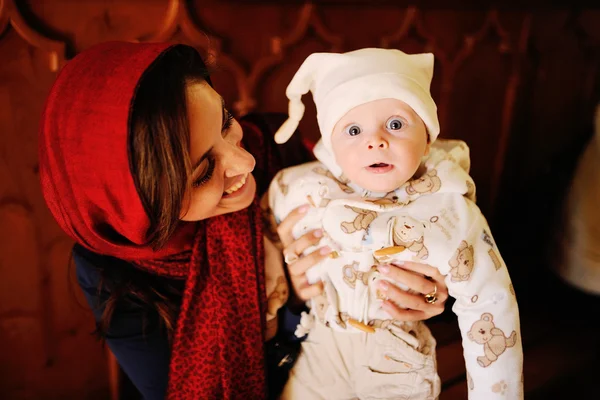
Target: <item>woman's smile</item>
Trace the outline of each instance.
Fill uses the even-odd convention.
[[[232,194],[239,191],[239,190],[245,186],[247,179],[247,178],[249,174],[244,174],[232,185],[223,193],[224,197],[231,197]]]

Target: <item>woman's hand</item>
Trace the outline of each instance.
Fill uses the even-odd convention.
[[[383,304],[383,309],[389,313],[392,318],[401,321],[410,321],[425,320],[442,313],[448,296],[448,289],[444,281],[444,276],[435,268],[425,264],[410,262],[404,262],[400,264],[386,264],[378,266],[378,270],[386,277],[396,282],[406,285],[412,291],[406,291],[399,288],[392,283],[384,280],[379,281],[379,288],[387,297]],[[397,304],[401,304],[406,309],[398,307]]]
[[[326,246],[319,249],[304,257],[302,253],[309,247],[317,244],[322,236],[322,230],[316,230],[306,233],[295,241],[292,235],[293,227],[299,222],[309,209],[310,205],[305,205],[295,209],[281,222],[277,228],[278,235],[282,245],[284,258],[289,273],[292,286],[292,295],[290,299],[291,305],[302,303],[309,299],[323,292],[323,286],[321,281],[314,284],[309,284],[306,275],[307,270],[328,256],[331,252],[330,248]]]
[[[437,269],[425,264],[410,262],[405,262],[401,265],[381,265],[377,268],[382,274],[392,280],[406,285],[412,292],[405,291],[384,280],[379,281],[380,289],[386,293],[387,299],[383,304],[383,308],[395,319],[402,321],[410,321],[425,320],[442,313],[448,296],[448,291],[444,279]],[[321,230],[315,230],[307,233],[295,240],[292,235],[293,228],[303,217],[311,206],[305,205],[295,209],[280,223],[277,229],[292,286],[290,305],[298,305],[318,295],[324,291],[322,282],[309,284],[306,275],[306,271],[328,256],[332,251],[329,247],[325,246],[306,256],[301,255],[308,248],[317,244],[323,235]],[[426,302],[426,295],[434,293],[436,300],[430,303]],[[409,309],[399,308],[396,304],[401,304]]]

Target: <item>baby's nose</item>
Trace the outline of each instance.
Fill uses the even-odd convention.
[[[390,146],[389,145],[386,139],[380,135],[374,135],[373,137],[368,140],[367,145],[369,150],[376,149],[376,148],[381,149],[386,149]]]

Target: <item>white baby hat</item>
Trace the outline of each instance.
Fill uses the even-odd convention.
[[[355,107],[371,101],[389,98],[401,100],[409,105],[420,117],[424,122],[432,142],[437,138],[440,129],[437,114],[437,107],[430,94],[430,86],[433,74],[434,58],[433,53],[423,53],[410,55],[396,49],[366,48],[345,53],[313,53],[307,57],[292,79],[286,90],[286,95],[289,100],[289,117],[275,134],[275,142],[284,144],[296,130],[305,110],[301,97],[311,90],[316,107],[318,124],[322,137],[315,150],[325,151],[332,156],[331,141],[331,134],[336,123],[349,111]]]

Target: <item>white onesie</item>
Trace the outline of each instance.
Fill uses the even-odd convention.
[[[284,219],[293,209],[308,202],[313,205],[293,231],[295,238],[320,227],[325,234],[319,245],[306,250],[307,254],[327,244],[336,251],[337,257],[328,258],[306,272],[310,283],[322,280],[325,284],[325,294],[310,300],[311,317],[341,334],[381,329],[404,329],[405,323],[391,320],[389,315],[381,309],[382,297],[375,282],[383,277],[374,265],[384,262],[417,261],[436,267],[445,276],[450,295],[456,299],[453,311],[457,315],[462,338],[469,390],[469,399],[488,399],[492,398],[519,399],[523,398],[522,365],[522,349],[518,308],[513,287],[506,267],[495,244],[486,220],[475,203],[475,186],[469,174],[469,149],[463,141],[438,139],[413,179],[391,193],[370,193],[341,178],[337,179],[321,162],[313,162],[282,170],[269,187],[269,205],[276,224]],[[305,334],[311,326],[306,316],[298,334]],[[417,329],[411,324],[411,331],[431,335],[427,329]],[[429,338],[416,338],[421,342],[427,342]]]

